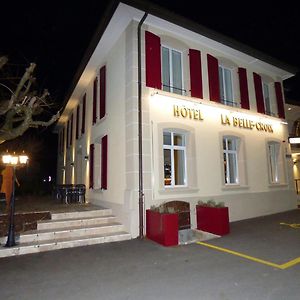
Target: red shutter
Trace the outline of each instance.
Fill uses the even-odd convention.
[[[70,129],[70,145],[72,145],[73,141],[73,113],[71,116],[71,121],[70,119],[71,124]]]
[[[274,88],[275,86],[275,92],[277,101],[278,113],[278,117],[281,118],[285,119],[284,103],[282,89],[281,83],[279,82],[275,82]]]
[[[69,136],[70,124],[70,120],[68,120],[67,124],[67,128],[66,143],[66,148],[70,147],[69,146]]]
[[[106,66],[103,66],[100,70],[100,119],[101,119],[105,116],[106,112]]]
[[[247,72],[245,68],[238,68],[239,82],[240,91],[241,107],[245,109],[250,109],[249,98],[248,88],[247,77]]]
[[[78,104],[76,114],[76,139],[80,138],[79,137],[79,122],[80,108]]]
[[[64,152],[65,138],[65,126],[63,127],[62,136],[62,143],[61,148],[62,146],[61,150],[62,154]]]
[[[107,135],[103,137],[101,141],[101,188],[103,189],[107,189],[107,170],[108,158],[107,154],[108,146],[108,140]]]
[[[202,77],[201,56],[201,52],[198,50],[193,49],[189,49],[189,53],[190,71],[191,91],[191,95],[192,97],[203,98]]]
[[[254,84],[255,90],[256,100],[257,106],[257,110],[260,114],[261,113],[265,114],[264,100],[263,95],[262,83],[261,76],[256,73],[253,73]]]
[[[62,152],[61,151],[61,145],[62,135],[62,131],[60,131],[58,135],[58,153]]]
[[[209,89],[210,101],[220,102],[220,93],[219,78],[218,61],[216,58],[209,54],[207,54],[208,71]]]
[[[83,97],[82,108],[82,117],[81,132],[83,135],[85,132],[85,122],[86,106],[86,95],[85,93]]]
[[[157,36],[150,32],[146,31],[145,32],[145,39],[146,73],[146,86],[158,89],[161,89],[161,56],[160,37]]]
[[[89,188],[92,188],[93,190],[94,184],[94,144],[92,144],[90,145],[89,160]]]
[[[92,120],[92,124],[93,126],[96,122],[97,114],[97,76],[94,81],[93,88],[93,109]]]

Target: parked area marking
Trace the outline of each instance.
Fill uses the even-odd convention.
[[[237,256],[253,261],[259,263],[283,270],[291,267],[299,263],[300,263],[300,257],[297,258],[287,262],[283,264],[278,264],[274,263],[264,260],[254,257],[238,252],[228,249],[220,247],[210,244],[202,242],[197,242],[197,244],[208,247],[213,249],[231,254]]]
[[[284,222],[280,223],[280,225],[283,225],[288,226],[295,229],[300,229],[300,224],[294,223],[288,224],[290,223],[282,223]]]

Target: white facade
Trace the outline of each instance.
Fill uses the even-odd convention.
[[[283,119],[257,112],[255,87],[252,74],[257,73],[270,86],[293,75],[289,72],[199,34],[149,14],[142,27],[142,74],[143,182],[145,209],[171,200],[182,200],[190,203],[192,228],[196,228],[195,207],[198,200],[209,200],[224,201],[229,208],[230,221],[234,221],[293,209],[297,206],[292,171],[292,161],[288,138],[288,127]],[[138,23],[144,15],[143,11],[120,3],[99,41],[72,93],[58,124],[59,140],[57,179],[58,183],[83,183],[87,185],[87,201],[111,208],[135,238],[138,234],[139,167],[138,162],[138,66],[137,33]],[[149,31],[160,38],[161,45],[181,53],[182,88],[186,91],[182,95],[146,86],[145,39],[145,31]],[[210,100],[207,54],[214,56],[222,66],[231,70],[233,99],[237,102],[237,106],[229,106]],[[181,149],[183,168],[176,176],[180,184],[166,187],[165,164],[163,133],[174,132],[182,135],[186,141]],[[201,53],[202,99],[191,97],[191,82],[188,49],[198,49]],[[97,121],[93,126],[93,88],[95,77],[99,77],[99,71],[104,65],[106,70],[105,116],[100,119],[100,106],[97,101]],[[229,174],[224,172],[223,145],[223,137],[233,137],[237,139],[236,156],[236,181],[232,183],[225,178]],[[237,72],[238,68],[245,68],[247,73],[250,109],[240,108],[240,92]],[[107,188],[101,188],[101,147],[102,139],[107,135]],[[274,89],[269,88],[270,108],[276,116],[278,111]],[[91,164],[90,144],[94,144],[93,188],[89,189]],[[67,140],[67,123],[73,113],[72,146]],[[86,94],[85,129],[81,134],[83,114],[83,100]],[[273,143],[276,147],[274,166],[268,154]],[[79,104],[79,122],[77,126],[77,108]],[[76,126],[80,132],[76,138]],[[276,173],[272,175],[276,166]]]

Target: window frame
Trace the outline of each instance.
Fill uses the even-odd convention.
[[[219,85],[220,93],[220,99],[221,103],[229,106],[236,107],[238,106],[238,104],[234,99],[234,88],[233,79],[234,81],[233,74],[233,68],[231,68],[226,66],[221,63],[219,63],[218,66]],[[225,70],[229,71],[230,72],[231,90],[232,98],[231,100],[227,99],[225,98],[227,98],[226,94],[228,94],[228,91],[226,90],[225,77]],[[221,70],[222,75],[222,79],[220,75],[220,70]],[[222,80],[222,85],[221,83]],[[223,99],[222,97],[223,94]]]
[[[269,83],[265,81],[262,78],[262,88],[263,98],[264,104],[265,114],[270,116],[274,116],[274,112],[272,110],[272,105],[270,92],[270,88]],[[268,92],[268,97],[267,97],[265,89],[266,87]],[[268,109],[267,110],[267,105],[270,108]]]
[[[164,188],[172,188],[183,187],[187,187],[188,183],[187,172],[187,136],[185,133],[172,129],[163,129],[163,136],[165,132],[166,133],[171,133],[171,145],[167,145],[163,143],[163,178],[164,182],[163,184]],[[184,184],[175,184],[175,163],[174,154],[175,150],[183,151],[184,157],[184,163],[183,170],[184,174],[183,179]],[[165,182],[165,161],[164,150],[170,150],[171,154],[171,181],[170,185],[166,185]],[[184,146],[174,145],[174,134],[180,135],[182,136],[184,141]]]
[[[270,184],[277,184],[281,183],[280,168],[279,163],[280,165],[280,160],[281,146],[280,142],[276,141],[268,141],[267,144],[267,157],[269,174]],[[271,153],[270,148],[270,146],[274,146],[275,148],[273,152],[274,153]],[[275,166],[274,164],[275,161]],[[275,173],[274,171],[275,169]]]
[[[180,95],[186,95],[186,91],[184,88],[184,74],[183,69],[184,71],[183,58],[183,51],[167,45],[162,43],[161,48],[161,70],[162,90],[164,91],[177,94]],[[173,79],[173,68],[172,51],[176,51],[180,54],[181,68],[181,88],[178,88],[174,86]],[[165,85],[163,81],[164,79],[164,75],[163,50],[164,48],[168,49],[169,53],[168,52],[169,64],[169,81],[170,86]],[[180,91],[180,93],[176,93],[173,89]],[[164,87],[170,88],[168,89],[170,90],[165,90]]]
[[[224,135],[222,138],[222,149],[223,166],[224,182],[225,186],[233,186],[240,185],[241,179],[240,180],[239,163],[239,150],[240,152],[239,146],[240,142],[240,138],[235,136],[229,135]],[[233,165],[235,166],[235,173],[234,178],[235,176],[235,180],[234,182],[230,182],[231,177],[230,172],[230,163],[231,159],[229,159],[230,155],[231,155],[234,154],[234,158],[235,162]],[[230,138],[233,142],[234,140],[235,150],[230,150],[228,146],[228,141]],[[224,139],[225,141],[226,149],[224,149]],[[224,154],[226,159],[225,161],[224,159]]]

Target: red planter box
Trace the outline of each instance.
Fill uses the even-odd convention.
[[[178,214],[174,213],[175,214],[161,213],[150,210],[146,210],[146,237],[162,245],[167,246],[173,246],[178,245]]]
[[[197,218],[197,229],[208,232],[218,235],[225,235],[229,233],[230,232],[228,207],[212,207],[198,206],[197,204],[196,208]]]

